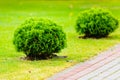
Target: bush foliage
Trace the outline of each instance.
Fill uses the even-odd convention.
[[[47,19],[38,19],[32,18],[28,20],[27,20],[18,28],[16,30],[14,34],[14,37],[13,42],[17,50],[18,51],[22,51],[28,56],[26,57],[35,58],[33,59],[38,58],[49,58],[54,54],[52,53],[57,53],[61,51],[61,49],[63,49],[65,47],[66,43],[66,36],[64,32],[62,31],[61,26],[60,26],[53,22]]]
[[[109,11],[99,8],[92,8],[92,9],[81,12],[79,16],[78,17],[77,21],[76,22],[76,31],[80,34],[84,34],[85,36],[83,37],[93,37],[98,38],[105,37],[109,35],[111,33],[117,28],[118,28],[118,20],[114,17],[112,15]]]

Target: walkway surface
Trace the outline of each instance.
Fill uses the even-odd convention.
[[[48,80],[120,80],[120,44],[119,44],[115,46],[104,52],[103,52],[99,55],[90,60],[85,62],[81,64],[81,63],[76,65],[61,72],[56,74],[53,76],[47,79]]]

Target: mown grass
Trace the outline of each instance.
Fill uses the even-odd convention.
[[[119,7],[120,1],[118,0],[106,0],[98,1],[94,0],[70,1],[46,1],[30,0],[32,1],[26,0],[17,0],[5,1],[0,0],[0,50],[0,80],[4,79],[7,80],[43,80],[56,73],[70,66],[80,62],[87,60],[103,51],[120,42],[120,28],[119,28],[107,38],[97,39],[87,39],[77,38],[80,36],[74,31],[75,21],[79,12],[89,8],[92,7],[101,7],[110,9],[112,11],[113,15],[120,19],[120,5]],[[12,42],[14,31],[17,27],[29,17],[37,17],[48,18],[63,26],[63,30],[66,32],[67,38],[67,47],[60,52],[59,55],[64,56],[68,56],[67,58],[63,59],[54,58],[49,60],[32,61],[22,60],[19,58],[25,56],[22,52],[18,52],[16,51]]]

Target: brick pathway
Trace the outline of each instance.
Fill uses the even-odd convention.
[[[85,61],[87,62],[81,64],[81,63],[76,65],[61,72],[56,74],[56,75],[53,76],[46,80],[120,80],[120,44],[119,44],[106,51],[101,53],[101,54],[88,61]]]

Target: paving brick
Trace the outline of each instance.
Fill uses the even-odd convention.
[[[119,76],[114,80],[120,80],[120,76]]]
[[[120,65],[117,65],[115,66],[114,67],[110,69],[105,71],[106,72],[103,72],[97,76],[94,77],[89,80],[102,80],[106,77],[115,72],[118,70],[120,70]]]
[[[117,79],[120,74],[120,69],[118,70],[105,78],[102,80],[113,80]]]
[[[114,66],[118,65],[118,64],[120,61],[120,59],[118,58],[105,65],[94,71],[93,71],[86,75],[78,79],[81,80],[87,80],[97,75],[102,73],[102,72],[106,71],[110,68],[114,67]]]

